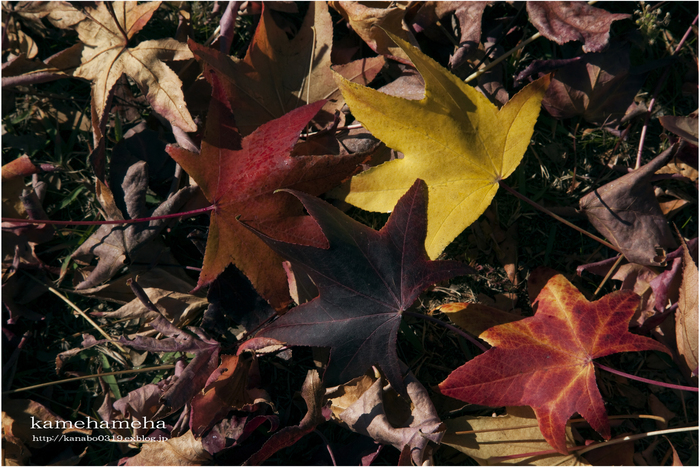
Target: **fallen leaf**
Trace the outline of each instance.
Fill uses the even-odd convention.
[[[244,352],[239,355],[221,355],[221,365],[210,376],[203,390],[195,395],[191,402],[190,429],[198,437],[225,418],[231,410],[253,412],[253,405],[264,402],[272,405],[266,392],[262,389],[249,387],[248,375],[253,364],[255,356],[252,352]]]
[[[152,352],[173,352],[194,353],[193,357],[179,377],[174,379],[163,391],[160,400],[172,413],[185,405],[197,393],[205,386],[209,376],[218,367],[220,344],[209,338],[199,328],[190,328],[193,334],[188,333],[177,328],[162,317],[158,317],[149,324],[160,333],[168,337],[164,339],[156,339],[151,337],[137,336],[130,340],[121,335],[119,340],[120,344],[139,350],[146,350]]]
[[[453,419],[449,419],[444,422],[447,429],[441,443],[467,454],[481,465],[540,465],[544,466],[559,465],[589,465],[580,460],[575,453],[568,454],[553,453],[541,455],[541,451],[550,451],[551,447],[540,432],[535,415],[529,407],[507,407],[505,415],[486,417],[463,416]],[[576,446],[571,428],[566,426],[566,444],[568,448]],[[532,453],[529,457],[517,457],[510,459],[502,459],[501,457],[513,456]],[[472,431],[476,433],[461,433]]]
[[[410,59],[402,48],[396,46],[390,35],[394,34],[409,42],[418,45],[412,34],[404,25],[404,19],[409,2],[391,2],[391,4],[377,4],[373,2],[345,1],[329,1],[328,4],[341,14],[351,27],[367,44],[373,50],[377,53],[410,65]],[[387,31],[391,33],[387,36]]]
[[[626,291],[613,292],[594,302],[589,302],[563,275],[556,275],[547,282],[534,303],[537,308],[535,316],[489,329],[479,336],[494,347],[453,372],[438,386],[441,393],[467,402],[495,407],[519,405],[530,405],[536,413],[540,429],[547,442],[561,453],[567,453],[565,427],[567,420],[574,412],[578,412],[606,439],[610,439],[610,430],[603,400],[596,386],[593,359],[620,352],[650,350],[669,352],[663,345],[651,339],[629,333],[628,327],[639,301],[637,294]]]
[[[112,3],[98,2],[96,7],[87,6],[84,11],[87,18],[75,26],[82,44],[73,53],[81,52],[81,65],[71,72],[73,76],[93,81],[92,90],[92,102],[96,113],[100,120],[104,114],[109,94],[119,78],[124,74],[133,79],[140,88],[155,111],[185,131],[196,131],[197,127],[187,110],[182,91],[182,83],[176,74],[162,62],[166,60],[185,60],[193,57],[186,44],[172,39],[149,40],[141,42],[135,47],[129,48],[128,43],[146,24],[160,5],[160,1],[138,4],[134,1]],[[49,61],[50,66],[57,64]]]
[[[659,123],[667,130],[694,145],[698,147],[698,118],[696,113],[695,117],[690,116],[686,117],[670,116],[663,116],[659,117]]]
[[[337,385],[362,374],[374,365],[382,369],[388,380],[399,393],[406,394],[396,348],[397,333],[402,314],[426,287],[439,281],[472,272],[470,267],[454,261],[430,262],[423,247],[426,224],[427,189],[424,182],[417,180],[411,188],[400,200],[385,226],[378,232],[348,217],[322,200],[300,192],[290,192],[300,200],[328,239],[328,250],[279,241],[258,233],[269,246],[308,274],[319,289],[320,295],[313,300],[295,308],[262,330],[257,336],[270,337],[291,345],[331,348],[330,364],[325,374],[327,385]]]
[[[160,466],[164,465],[175,466],[196,466],[208,464],[212,461],[211,455],[205,450],[202,444],[202,440],[196,439],[190,430],[181,436],[161,442],[146,443],[142,445],[140,452],[133,457],[120,459],[119,465],[126,466]]]
[[[124,225],[103,225],[84,242],[72,255],[73,260],[88,261],[96,255],[99,259],[97,267],[75,288],[79,290],[92,288],[111,278],[125,266],[135,262],[144,265],[149,265],[159,257],[165,246],[156,242],[157,236],[168,223],[168,218]],[[148,165],[141,161],[131,165],[121,183],[121,190],[124,194],[123,201],[130,219],[153,216],[154,217],[177,212],[197,191],[197,187],[185,187],[166,200],[151,212],[146,206],[146,198],[148,186]],[[107,220],[124,220],[124,215],[117,207],[116,201],[109,187],[97,179],[97,196],[107,216]],[[132,266],[132,272],[136,269]]]
[[[630,107],[634,105],[635,96],[645,82],[647,71],[656,66],[660,66],[662,62],[652,62],[643,67],[632,68],[630,61],[630,44],[622,43],[614,46],[602,53],[589,53],[568,61],[552,60],[552,65],[563,64],[556,72],[542,102],[543,107],[555,118],[570,118],[582,115],[587,122],[608,127],[616,127],[624,120]],[[538,67],[546,67],[550,61],[539,62]]]
[[[279,424],[279,418],[275,415],[256,415],[234,416],[229,419],[223,420],[212,428],[206,436],[202,438],[202,444],[205,450],[212,455],[216,454],[231,447],[238,446],[257,430],[259,426],[266,422],[270,422],[269,432],[275,432]]]
[[[676,313],[676,339],[679,353],[686,371],[696,377],[698,374],[698,268],[691,256],[684,241],[682,246],[683,250],[683,278],[680,290],[680,296]]]
[[[324,407],[322,400],[325,392],[325,389],[316,370],[309,370],[302,387],[301,393],[307,407],[307,412],[303,418],[297,426],[289,426],[282,429],[271,436],[256,453],[251,456],[243,465],[260,465],[271,456],[278,451],[284,448],[291,446],[303,437],[315,430],[316,426],[328,420],[330,416],[330,410]]]
[[[322,101],[302,107],[264,125],[241,140],[218,78],[213,73],[208,75],[214,90],[208,114],[206,130],[199,155],[175,146],[168,146],[168,152],[199,185],[207,199],[215,208],[212,212],[204,261],[197,288],[208,285],[232,263],[245,274],[262,297],[268,300],[275,309],[284,309],[289,302],[286,277],[281,258],[252,233],[237,222],[237,218],[265,232],[285,240],[299,243],[323,245],[326,241],[311,218],[304,216],[302,208],[290,195],[274,195],[275,190],[287,188],[299,189],[317,195],[325,192],[352,174],[366,157],[362,155],[338,156],[289,156],[302,130],[323,105]]]
[[[576,1],[528,1],[526,5],[530,21],[543,36],[561,45],[567,42],[575,40],[583,42],[583,52],[600,52],[607,46],[611,24],[615,21],[629,18],[630,14],[613,14],[599,8],[592,7],[584,2]]]
[[[522,319],[521,316],[479,303],[448,303],[440,306],[436,309],[448,316],[450,320],[471,334],[477,336],[492,327]]]
[[[349,384],[329,389],[326,394],[326,398],[331,401],[335,420],[352,431],[369,436],[379,443],[392,445],[401,451],[408,448],[411,453],[407,456],[417,465],[432,465],[432,445],[440,444],[444,431],[444,427],[425,388],[415,377],[412,372],[408,372],[405,381],[410,402],[398,396],[394,388],[385,388],[384,378],[364,376],[355,380]]]
[[[189,45],[197,59],[217,74],[224,87],[241,134],[247,136],[260,126],[301,106],[323,100],[327,100],[316,120],[322,125],[333,120],[334,113],[345,105],[330,68],[333,31],[331,18],[326,4],[322,2],[310,2],[308,11],[298,32],[292,39],[274,22],[269,4],[264,6],[262,16],[244,60],[240,60],[190,41]],[[384,58],[375,57],[356,61],[343,66],[341,73],[349,79],[365,84],[373,80],[384,64]]]
[[[525,87],[499,111],[488,99],[399,38],[392,36],[410,57],[426,83],[426,97],[419,101],[389,96],[338,77],[341,90],[355,117],[377,137],[390,147],[404,154],[404,158],[387,162],[355,176],[344,190],[334,191],[334,196],[343,197],[349,203],[370,211],[388,212],[416,178],[423,178],[429,187],[428,226],[426,249],[430,258],[436,258],[450,242],[481,215],[491,202],[498,188],[498,181],[509,176],[517,167],[528,144],[539,112],[541,99],[549,82],[548,78],[541,79]]]
[[[21,218],[25,216],[26,212],[20,199],[22,192],[25,188],[25,177],[41,172],[40,168],[33,164],[27,154],[20,157],[2,166],[1,174],[2,180],[2,209],[3,217]]]
[[[677,245],[659,205],[650,182],[650,177],[668,162],[675,150],[674,145],[650,162],[636,170],[617,179],[589,193],[579,200],[580,209],[599,232],[622,252],[628,261],[644,265],[661,266],[666,265],[666,252],[677,249]]]

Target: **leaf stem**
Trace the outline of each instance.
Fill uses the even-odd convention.
[[[608,242],[585,230],[566,220],[526,197],[507,185],[503,180],[499,180],[499,185],[506,190],[521,200],[529,204],[538,210],[549,215],[555,219],[598,242],[607,247],[619,253],[622,253],[618,248]]]
[[[215,205],[211,205],[207,207],[189,211],[158,216],[143,218],[120,220],[88,221],[69,221],[47,220],[29,219],[1,218],[2,222],[7,222],[27,224],[69,225],[110,225],[129,224],[174,218],[191,217],[217,209]]]
[[[636,376],[616,370],[596,362],[593,362],[595,366],[596,366],[605,371],[631,379],[649,384],[675,389],[692,392],[698,392],[698,388],[678,385],[656,381]]]
[[[328,440],[323,433],[318,430],[319,429],[314,429],[314,431],[322,440],[326,447],[332,462],[333,467],[338,465],[334,456],[332,449]]]
[[[523,48],[535,40],[542,36],[538,31],[534,35],[522,42],[517,46],[494,60],[482,69],[475,72],[464,80],[465,84],[477,78],[491,69],[517,51]]]
[[[35,389],[45,387],[87,379],[98,378],[106,376],[139,373],[161,370],[167,370],[175,368],[175,365],[170,364],[168,365],[162,365],[155,367],[149,367],[137,369],[123,370],[87,375],[56,381],[49,382],[21,388],[2,392],[3,395],[11,394]]]
[[[635,165],[635,169],[638,169],[641,165],[642,154],[644,146],[647,131],[653,108],[657,97],[670,72],[672,67],[668,66],[657,84],[652,99],[650,100],[644,124],[642,128]],[[698,16],[696,16],[674,51],[671,57],[676,56],[691,33],[693,26],[698,22]]]
[[[485,353],[488,349],[474,337],[465,332],[450,324],[433,317],[424,314],[407,311],[403,313],[404,315],[418,318],[430,321],[440,325],[457,334],[461,336],[473,344]]]

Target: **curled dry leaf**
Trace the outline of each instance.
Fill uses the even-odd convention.
[[[441,443],[452,447],[468,455],[482,465],[539,465],[543,466],[560,465],[589,465],[580,460],[575,453],[569,454],[554,453],[539,454],[544,451],[551,451],[551,447],[540,431],[534,412],[529,407],[507,407],[505,415],[486,417],[463,416],[445,421],[446,431]],[[566,427],[566,446],[572,447],[576,446],[571,427]],[[510,459],[496,459],[496,458],[523,454],[532,453],[531,457],[517,457]],[[476,433],[464,433],[473,431]]]
[[[126,466],[161,466],[165,465],[174,466],[196,466],[208,464],[213,460],[211,456],[204,448],[201,439],[196,439],[191,431],[187,431],[186,433],[178,437],[166,440],[168,441],[148,443],[143,444],[139,453],[133,457],[120,459],[119,465]]]
[[[530,21],[543,36],[561,45],[567,42],[575,40],[583,42],[583,52],[600,52],[607,46],[612,22],[631,17],[627,14],[613,14],[599,8],[593,7],[582,1],[527,1],[527,9]]]
[[[170,121],[174,125],[191,132],[198,130],[185,105],[180,78],[162,61],[167,60],[185,60],[193,57],[186,44],[172,39],[147,40],[130,49],[128,43],[145,25],[159,6],[161,2],[149,2],[138,4],[134,1],[109,3],[99,2],[96,7],[89,6],[84,9],[87,18],[75,26],[82,43],[67,50],[61,57],[62,62],[71,57],[80,56],[80,64],[75,70],[64,70],[74,76],[92,81],[92,100],[95,112],[100,120],[105,113],[108,97],[118,79],[124,74],[132,78],[141,89],[154,110]],[[49,65],[59,66],[58,59],[48,61]]]
[[[628,332],[629,322],[638,306],[639,296],[629,291],[613,292],[594,302],[589,302],[563,275],[556,275],[546,282],[533,304],[536,309],[535,316],[489,329],[479,336],[494,347],[454,371],[438,386],[441,393],[467,402],[495,407],[529,405],[534,409],[541,432],[548,443],[561,453],[567,454],[565,428],[568,418],[577,411],[607,440],[611,435],[604,403],[596,384],[593,359],[620,352],[654,350],[670,353],[663,345],[651,339]],[[532,275],[534,283],[542,282],[535,277],[540,273],[537,269]],[[550,276],[550,271],[543,271],[544,276]]]
[[[373,2],[341,1],[329,1],[328,4],[341,14],[351,27],[367,44],[373,50],[378,53],[407,64],[412,63],[403,49],[397,46],[392,39],[387,35],[387,31],[417,46],[415,38],[405,25],[404,19],[409,2],[393,2],[389,5],[376,6]]]
[[[698,376],[698,268],[691,256],[684,241],[683,246],[683,278],[678,306],[676,313],[676,341],[685,372],[694,377]]]
[[[499,110],[480,93],[400,38],[390,35],[412,60],[426,83],[425,97],[420,100],[409,100],[384,94],[337,77],[345,99],[356,118],[386,145],[404,154],[404,158],[387,162],[353,177],[347,186],[333,192],[334,196],[343,197],[346,202],[370,211],[389,212],[417,178],[424,179],[429,188],[428,225],[426,249],[430,258],[437,258],[446,246],[479,217],[490,204],[498,188],[498,181],[506,178],[517,168],[529,143],[549,79],[545,77],[528,85]]]
[[[410,457],[416,465],[432,464],[432,447],[440,443],[445,429],[424,386],[409,372],[405,379],[410,402],[398,396],[397,392],[386,384],[383,378],[378,378],[365,375],[341,386],[329,389],[326,393],[326,398],[331,401],[334,420],[353,431],[370,437],[379,443],[392,445],[401,451],[408,446]]]
[[[585,195],[579,202],[580,209],[598,231],[624,254],[628,261],[644,265],[665,266],[667,251],[676,250],[677,245],[657,200],[649,180],[657,170],[665,165],[677,148],[672,146],[650,162],[636,170]]]

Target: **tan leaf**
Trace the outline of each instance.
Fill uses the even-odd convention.
[[[684,242],[683,247],[683,279],[680,292],[680,297],[676,314],[676,337],[679,354],[681,355],[686,370],[690,370],[693,376],[697,377],[698,371],[698,268],[690,255],[687,247]]]
[[[156,442],[144,444],[138,454],[130,458],[125,458],[120,461],[120,465],[135,466],[143,466],[147,465],[160,466],[166,465],[175,466],[186,466],[203,465],[212,459],[208,452],[203,449],[202,440],[196,440],[191,430],[181,436],[176,438],[172,438],[164,442]]]
[[[529,407],[508,407],[506,415],[491,417],[478,417],[466,416],[444,421],[447,428],[442,443],[452,447],[470,456],[481,465],[491,465],[495,463],[509,465],[590,465],[580,460],[575,454],[565,455],[558,453],[536,455],[542,451],[551,451],[551,447],[541,434],[535,415]],[[570,427],[566,428],[566,444],[571,447],[575,445]],[[530,456],[507,459],[493,459],[497,457],[516,455],[534,453]],[[475,431],[477,433],[464,433]]]
[[[85,9],[88,18],[77,25],[76,29],[83,44],[80,66],[73,72],[73,76],[93,81],[92,92],[93,105],[98,116],[102,118],[110,91],[122,74],[127,74],[139,86],[154,110],[182,129],[195,132],[197,128],[187,109],[181,88],[182,84],[176,73],[163,63],[163,60],[185,60],[193,57],[186,44],[172,39],[151,40],[142,42],[134,48],[128,48],[128,41],[142,29],[159,6],[161,2],[148,2],[137,5],[137,2],[116,2],[111,5],[115,14],[113,18],[106,3],[99,3],[96,8],[89,7]]]

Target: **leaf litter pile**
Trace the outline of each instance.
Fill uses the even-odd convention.
[[[2,275],[3,331],[2,464],[237,465],[489,465],[697,465],[698,461],[698,114],[697,4],[693,2],[620,3],[548,2],[70,2],[2,2]]]

